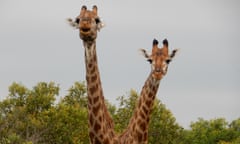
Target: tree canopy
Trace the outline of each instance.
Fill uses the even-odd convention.
[[[84,82],[75,82],[72,87],[70,87],[67,94],[60,99],[59,97],[58,99],[60,87],[53,82],[40,82],[30,89],[19,83],[14,82],[9,87],[9,93],[8,97],[0,102],[0,143],[5,144],[53,144],[57,143],[76,144],[89,144],[88,130],[87,107],[87,99],[86,86]],[[209,120],[205,120],[201,118],[195,122],[191,122],[190,129],[185,130],[179,125],[171,112],[160,100],[156,99],[154,105],[151,116],[149,130],[149,144],[240,144],[240,118],[229,123],[223,118],[218,118]],[[119,106],[116,106],[106,101],[109,110],[115,122],[115,129],[117,132],[121,132],[126,128],[134,110],[136,102],[140,95],[135,90],[130,90],[127,96],[118,96]]]

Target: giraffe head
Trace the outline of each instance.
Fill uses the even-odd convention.
[[[98,16],[98,12],[97,14],[98,9],[96,5],[93,6],[92,10],[88,10],[86,6],[85,5],[81,7],[80,14],[74,21],[72,19],[68,19],[70,25],[78,29],[79,29],[79,33],[80,37],[83,41],[92,41],[96,39],[97,37],[97,31],[99,31],[103,26],[103,24]]]
[[[177,49],[173,50],[171,54],[169,56],[168,51],[168,43],[167,39],[164,39],[162,43],[163,43],[163,47],[162,48],[158,48],[158,42],[155,38],[153,41],[153,44],[152,51],[151,55],[147,54],[146,50],[142,49],[141,50],[141,51],[147,60],[151,65],[152,71],[152,75],[155,79],[159,80],[162,79],[163,76],[166,75],[169,63],[171,62],[177,51]]]

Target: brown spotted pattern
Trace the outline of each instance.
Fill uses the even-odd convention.
[[[75,19],[75,24],[71,24],[79,29],[79,34],[81,39],[82,39],[85,52],[86,79],[87,83],[88,105],[88,115],[89,135],[91,144],[112,144],[117,143],[116,139],[114,140],[115,136],[116,137],[113,129],[114,125],[111,117],[104,102],[103,90],[102,89],[99,71],[98,67],[96,49],[96,45],[97,31],[99,30],[101,22],[98,16],[97,11],[97,7],[93,6],[92,10],[88,10],[86,6],[83,6],[80,12],[80,15]]]
[[[134,113],[126,130],[119,136],[119,140],[121,144],[123,143],[126,144],[147,144],[148,140],[148,130],[150,118],[150,116],[156,95],[157,92],[159,87],[160,81],[164,76],[167,72],[167,67],[172,58],[174,57],[177,50],[174,50],[172,54],[169,57],[168,52],[168,43],[166,39],[163,42],[163,48],[159,48],[157,47],[158,43],[158,41],[154,39],[153,44],[152,50],[152,54],[150,56],[145,53],[145,50],[143,50],[145,56],[148,60],[150,63],[152,67],[150,74],[143,87],[136,107]]]
[[[159,86],[160,80],[156,80],[150,73],[150,75],[146,81],[142,89],[138,103],[135,109],[133,117],[131,119],[127,129],[126,129],[124,133],[122,133],[119,137],[119,141],[120,139],[121,143],[128,144],[147,144],[148,140],[148,128],[150,119],[150,115],[151,111],[154,101],[157,91]]]
[[[155,97],[159,86],[160,81],[166,73],[166,70],[161,70],[169,63],[165,61],[167,56],[168,59],[168,43],[164,43],[164,47],[161,49],[158,48],[155,40],[153,43],[152,55],[150,57],[149,62],[151,61],[152,66],[152,70],[142,89],[140,98],[136,107],[134,113],[126,130],[121,134],[117,135],[114,131],[114,124],[105,104],[104,99],[101,83],[97,60],[96,48],[96,44],[97,32],[101,27],[101,22],[98,16],[97,7],[94,5],[92,11],[88,10],[86,6],[83,6],[78,17],[73,21],[69,19],[70,24],[75,27],[79,29],[79,33],[80,37],[83,41],[85,52],[86,78],[87,83],[88,105],[88,118],[90,143],[93,144],[147,144],[148,138],[148,130],[150,118],[150,115]],[[174,57],[175,53],[170,56]],[[145,54],[145,58],[149,55]]]

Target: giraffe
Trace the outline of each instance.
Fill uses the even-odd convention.
[[[168,43],[167,39],[163,40],[163,46],[162,48],[158,48],[158,41],[154,38],[153,43],[152,51],[151,55],[147,54],[146,50],[143,49],[141,50],[151,65],[151,70],[150,74],[145,82],[141,92],[140,97],[137,104],[133,115],[126,130],[121,134],[120,134],[118,139],[121,144],[147,144],[148,140],[148,130],[151,111],[151,110],[153,106],[154,100],[159,87],[160,81],[166,74],[167,73],[168,65],[177,52],[177,49],[173,50],[171,54],[169,56],[168,51]]]
[[[159,86],[160,81],[167,72],[168,65],[171,61],[177,51],[178,50],[173,50],[172,54],[168,56],[168,41],[166,40],[163,41],[163,48],[157,48],[158,41],[154,39],[153,42],[152,54],[148,55],[144,49],[141,50],[147,59],[150,63],[152,69],[149,76],[146,81],[142,89],[141,95],[136,108],[128,126],[126,130],[121,134],[115,134],[114,129],[114,124],[112,119],[110,115],[104,102],[103,90],[101,84],[100,75],[97,62],[96,45],[97,32],[103,27],[103,25],[98,16],[97,11],[97,7],[94,5],[92,11],[88,10],[86,6],[82,6],[79,16],[73,21],[72,19],[68,19],[70,25],[78,29],[79,29],[80,40],[82,39],[85,50],[86,82],[87,80],[88,107],[88,111],[89,135],[91,144],[146,144],[148,139],[148,126],[150,118],[151,109]]]
[[[97,33],[103,26],[103,24],[98,16],[97,10],[97,6],[94,5],[92,10],[88,10],[86,6],[82,6],[79,16],[75,20],[68,19],[70,25],[78,29],[79,29],[79,34],[80,38],[83,42],[83,44],[85,51],[85,56],[86,78],[87,84],[88,106],[88,115],[89,135],[91,144],[112,144],[117,142],[114,130],[114,124],[112,119],[110,115],[104,102],[104,97],[100,78],[100,74],[98,66],[96,48],[96,43]]]

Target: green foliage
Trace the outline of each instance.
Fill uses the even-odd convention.
[[[208,121],[201,118],[200,117],[198,121],[191,124],[191,131],[190,131],[185,134],[185,141],[184,139],[185,144],[207,144],[205,143],[212,144],[231,144],[237,141],[239,141],[240,136],[240,132],[238,129],[239,125],[240,126],[238,122],[240,120],[239,119],[234,121],[229,125],[227,121],[223,118],[213,119]]]
[[[87,96],[86,92],[87,90],[85,84],[86,83],[83,83],[75,82],[73,86],[67,91],[70,92],[66,95],[62,101],[65,105],[76,105],[76,104],[86,108],[87,106]]]
[[[44,82],[40,82],[42,83],[38,83],[37,86],[34,87],[33,90],[29,91],[28,95],[26,100],[27,110],[29,113],[37,113],[41,112],[45,110],[48,110],[53,104],[55,100],[55,96],[58,95],[59,91],[59,87],[57,86],[52,82],[51,82],[48,84]]]
[[[159,100],[155,100],[151,116],[149,130],[149,143],[154,144],[163,144],[174,143],[178,143],[181,138],[181,136],[182,128],[177,124],[175,119],[172,114],[168,109],[166,109],[165,105],[160,102]],[[139,96],[136,91],[132,90],[131,90],[128,97],[126,99],[123,95],[117,99],[120,101],[120,106],[116,112],[114,116],[115,127],[116,131],[121,132],[126,128],[132,115],[137,101],[139,97]]]
[[[20,84],[14,83],[9,87],[9,97],[5,100],[0,103],[1,118],[0,135],[0,143],[27,143],[31,142],[36,143],[40,142],[42,139],[42,135],[45,130],[46,123],[45,123],[40,114],[45,111],[49,109],[53,106],[53,102],[55,101],[55,97],[58,93],[59,88],[54,83],[50,82],[49,84],[42,82],[36,85],[32,90],[27,89],[27,88]]]
[[[118,100],[120,104],[118,109],[117,109],[115,114],[113,116],[115,124],[115,130],[118,132],[122,132],[127,126],[133,113],[137,99],[138,99],[138,95],[136,91],[132,90],[131,90],[129,95],[126,99],[124,96],[120,96],[117,100]]]
[[[77,82],[71,87],[66,95],[60,100],[56,101],[59,91],[59,86],[52,82],[47,83],[42,81],[31,89],[26,88],[24,85],[14,82],[9,88],[9,96],[4,100],[0,101],[0,144],[53,144],[57,143],[76,144],[85,144],[89,143],[88,131],[87,102],[86,86],[84,82]],[[200,119],[196,122],[191,123],[191,129],[187,130],[184,130],[177,124],[175,119],[170,110],[158,100],[156,99],[152,112],[149,129],[149,144],[240,144],[240,118],[229,123],[223,118],[208,120]],[[122,96],[117,99],[120,103],[119,108],[106,101],[106,104],[115,122],[115,130],[118,132],[122,132],[126,127],[133,113],[136,102],[139,97],[136,91],[131,90],[127,97]]]
[[[86,109],[87,103],[86,88],[84,84],[85,83],[81,83],[77,82],[69,89],[69,92],[60,102],[54,109],[43,114],[47,119],[47,124],[48,129],[49,129],[47,133],[45,133],[45,139],[46,139],[45,143],[63,143],[74,144],[89,143],[88,132],[87,107]]]
[[[84,143],[89,143],[88,136],[87,113],[86,104],[87,106],[86,93],[86,89],[84,83],[80,83],[76,82],[69,90],[69,92],[65,98],[57,104],[55,106],[54,104],[57,96],[59,92],[59,87],[52,82],[48,83],[43,82],[39,83],[30,90],[20,84],[14,83],[9,87],[9,97],[1,102],[0,103],[0,143],[12,144],[13,143],[20,144],[24,143],[28,144],[33,143],[48,143],[52,144],[59,143],[66,143],[70,144],[73,143],[77,144]]]
[[[88,139],[88,135],[87,114],[87,110],[83,109],[79,106],[75,105],[76,106],[72,106],[61,104],[54,109],[45,112],[42,117],[45,117],[45,121],[47,124],[46,129],[47,127],[47,130],[44,134],[44,143],[69,143],[69,144],[85,142],[83,143],[89,143]]]
[[[156,99],[154,105],[153,110],[150,121],[149,134],[149,143],[154,144],[177,144],[180,142],[183,128],[178,125],[175,118],[171,112],[171,111],[166,108],[166,107],[160,100]]]

